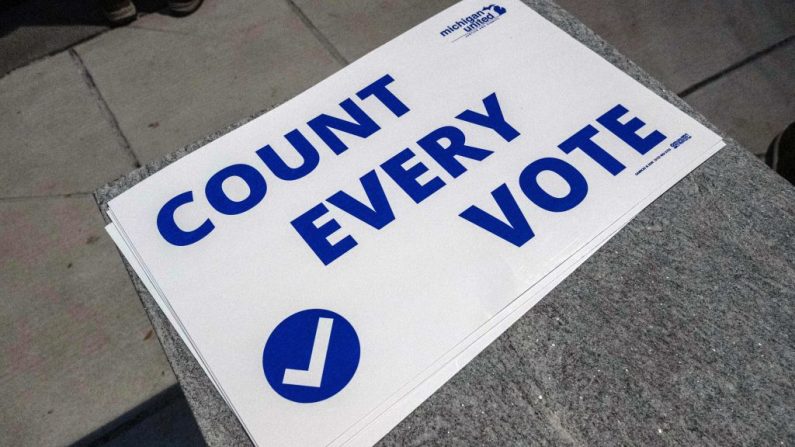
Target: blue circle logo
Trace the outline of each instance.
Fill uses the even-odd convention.
[[[285,319],[273,330],[266,343],[262,358],[264,373],[269,384],[277,393],[286,399],[300,403],[313,403],[328,399],[343,389],[351,380],[358,366],[360,355],[360,346],[358,337],[353,327],[345,318],[331,311],[322,309],[309,309],[294,314]]]

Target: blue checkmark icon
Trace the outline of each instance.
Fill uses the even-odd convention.
[[[262,359],[265,376],[270,386],[283,398],[300,403],[309,403],[318,402],[330,398],[346,387],[355,374],[360,358],[360,347],[358,337],[353,327],[345,318],[334,312],[322,309],[310,309],[293,314],[277,325],[266,342]]]

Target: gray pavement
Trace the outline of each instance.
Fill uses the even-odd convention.
[[[143,163],[156,159],[180,146],[197,139],[240,118],[283,102],[341,68],[285,1],[265,2],[258,0],[240,0],[231,7],[219,2],[209,2],[193,15],[179,20],[160,14],[147,15],[126,28],[115,30],[75,48],[90,73],[109,108],[115,114],[121,131]]]
[[[578,0],[561,0],[557,2],[624,54],[673,91],[678,93],[756,52],[763,50],[795,34],[795,19],[792,0],[711,0],[699,1],[677,0],[660,1],[648,0],[604,0],[597,2]]]
[[[19,26],[0,28],[1,72],[56,51],[0,78],[0,254],[0,317],[3,323],[0,336],[0,433],[9,445],[65,445],[107,426],[176,383],[103,225],[87,191],[240,119],[283,102],[396,35],[455,2],[448,0],[419,1],[372,0],[243,0],[234,2],[208,1],[195,15],[177,20],[155,10],[128,27],[107,31],[73,47],[106,27],[62,20],[66,29],[17,20]],[[755,153],[761,153],[775,134],[795,118],[795,21],[790,0],[761,1],[652,2],[560,0],[567,9],[674,91],[685,93],[686,100]],[[134,433],[155,433],[154,429],[120,434],[117,441],[134,443]],[[163,424],[175,426],[174,414],[163,411]],[[157,426],[157,415],[150,415],[147,423]]]
[[[0,313],[3,323],[0,328],[0,431],[3,445],[61,445],[76,441],[174,383],[174,378],[131,285],[112,242],[103,234],[102,223],[92,196],[79,194],[68,197],[0,200]]]
[[[793,72],[795,65],[795,40],[790,40],[783,45],[751,62],[715,80],[709,84],[685,96],[686,100],[698,110],[710,118],[712,122],[724,129],[730,129],[731,134],[741,143],[756,154],[761,154],[766,150],[771,138],[795,120],[795,76]]]
[[[671,0],[662,2],[651,0],[640,1],[610,0],[595,2],[580,0],[561,0],[557,2],[671,90],[679,94],[709,119],[757,155],[763,153],[774,136],[795,120],[795,59],[792,55],[795,50],[795,4],[792,0],[711,0],[705,1]]]
[[[94,186],[110,177],[123,174],[137,165],[124,149],[113,126],[108,121],[94,94],[82,75],[81,71],[69,53],[64,52],[20,69],[0,79],[0,142],[0,153],[5,163],[0,172],[0,193],[2,197],[49,196],[71,194],[91,191]]]
[[[339,53],[346,62],[353,61],[414,26],[457,2],[456,0],[412,0],[408,1],[388,0],[369,1],[347,0],[332,2],[320,0],[293,0],[296,6],[322,39],[326,39],[331,47],[330,51]]]

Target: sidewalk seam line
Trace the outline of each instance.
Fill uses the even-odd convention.
[[[153,32],[184,36],[195,37],[205,37],[210,38],[215,37],[207,34],[195,33],[191,33],[172,30],[167,30],[147,27],[146,25],[142,26],[134,22],[126,26],[127,29],[132,29]]]
[[[134,168],[139,168],[141,164],[137,156],[133,150],[128,140],[124,134],[115,115],[109,107],[83,60],[74,48],[71,48],[67,51],[76,66],[81,76],[98,106],[102,115],[110,126],[116,138],[117,142],[122,148],[134,164]]]
[[[284,0],[290,8],[298,17],[316,38],[325,48],[335,60],[343,66],[349,65],[349,62],[328,39],[315,25],[293,0]]]
[[[52,199],[57,199],[79,197],[85,197],[90,196],[94,193],[88,192],[75,192],[73,193],[51,194],[37,195],[15,196],[0,197],[0,202],[22,201],[27,200]]]
[[[736,62],[708,77],[695,83],[679,92],[678,95],[683,98],[714,82],[739,69],[787,45],[795,40],[795,35],[791,35],[783,39]]]

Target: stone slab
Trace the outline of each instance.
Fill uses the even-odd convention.
[[[730,73],[687,96],[686,100],[707,116],[718,126],[731,134],[743,145],[756,154],[763,154],[774,137],[785,129],[787,125],[795,121],[795,40]]]
[[[341,67],[285,2],[264,2],[257,0],[244,0],[218,7],[221,1],[208,1],[196,14],[180,19],[154,13],[142,18],[130,27],[114,30],[77,48],[109,106],[118,117],[118,121],[133,150],[143,162],[154,160],[205,135],[209,129],[221,128],[245,116],[281,103],[323,79]]]
[[[0,313],[4,321],[0,328],[0,431],[3,445],[64,445],[77,440],[176,382],[125,272],[113,243],[105,233],[94,202],[87,194],[69,198],[50,198],[0,201]]]
[[[385,446],[428,444],[443,445],[791,445],[795,436],[792,417],[795,389],[791,379],[795,361],[793,341],[795,258],[795,193],[734,142],[647,208],[627,227],[381,442]],[[532,407],[531,413],[544,422],[539,425],[526,425],[525,401]]]
[[[795,34],[795,23],[792,0],[768,0],[758,1],[736,0],[710,0],[704,1],[674,0],[662,1],[646,0],[631,2],[624,0],[604,0],[596,2],[585,0],[560,0],[559,4],[674,92],[679,92],[747,57]]]
[[[786,445],[795,442],[791,413],[795,400],[795,387],[789,377],[795,366],[792,323],[795,298],[795,194],[790,186],[732,140],[725,148],[656,201],[570,277],[382,440],[380,445],[627,445]],[[245,433],[135,275],[130,273],[152,320],[209,445],[251,445]],[[526,3],[646,86],[714,129],[702,116],[558,6],[546,0],[531,0]],[[102,209],[111,198],[189,152],[241,125],[243,120],[144,167],[97,191],[96,196]]]
[[[0,197],[37,196],[92,191],[97,185],[114,178],[135,167],[134,161],[120,144],[114,130],[82,75],[79,66],[68,53],[61,53],[20,69],[0,79],[0,160]]]

